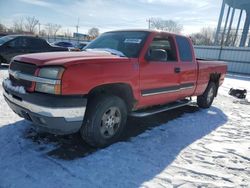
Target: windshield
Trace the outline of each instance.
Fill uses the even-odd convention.
[[[122,31],[118,32],[111,32],[105,33],[103,34],[85,47],[84,50],[88,50],[89,51],[94,49],[95,51],[99,50],[100,51],[105,51],[110,53],[116,55],[120,56],[133,57],[133,58],[138,57],[140,51],[144,43],[147,36],[148,32],[128,31]]]
[[[13,39],[14,38],[16,37],[12,36],[3,36],[5,37],[1,37],[0,40],[0,45],[4,44],[4,43],[9,41]]]

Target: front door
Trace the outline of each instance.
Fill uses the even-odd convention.
[[[161,34],[156,36],[152,39],[151,43],[146,55],[144,62],[140,62],[140,83],[141,97],[139,102],[138,107],[141,107],[167,103],[175,101],[179,98],[179,93],[180,75],[178,67],[180,67],[177,57],[177,52],[174,38],[166,34]],[[149,57],[155,52],[159,52],[160,50],[160,55],[166,53],[166,59],[164,56],[151,60],[153,59]]]
[[[10,41],[5,44],[5,49],[3,55],[4,59],[8,60],[7,61],[7,63],[9,63],[11,59],[12,58],[18,55],[25,54],[26,52],[26,48],[27,44],[26,40],[23,39],[23,37],[16,37],[16,38]]]

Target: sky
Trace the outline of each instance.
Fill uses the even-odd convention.
[[[183,34],[189,34],[197,32],[204,27],[216,27],[220,11],[222,0],[0,0],[0,23],[4,24],[9,27],[11,27],[14,19],[21,17],[34,16],[41,22],[41,30],[46,23],[53,23],[62,25],[61,33],[69,31],[73,33],[76,31],[76,27],[79,17],[79,32],[83,33],[87,33],[89,28],[98,27],[101,32],[120,29],[144,29],[148,28],[147,19],[158,17],[164,19],[171,19],[178,22],[183,25]]]

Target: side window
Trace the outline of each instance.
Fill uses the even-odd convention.
[[[33,38],[29,38],[28,41],[29,47],[33,49],[38,49],[40,46],[40,44],[38,40]]]
[[[8,46],[13,47],[11,48],[16,48],[18,46],[19,40],[18,38],[14,39],[12,41],[8,42]]]
[[[167,55],[167,60],[165,61],[177,61],[177,57],[175,44],[173,38],[171,37],[155,37],[150,45],[148,53],[151,53],[152,50],[163,50],[165,51]]]
[[[19,37],[15,39],[10,42],[9,45],[14,48],[23,48],[27,47],[28,43],[27,45],[27,41],[25,37]]]
[[[186,62],[192,62],[193,59],[192,52],[191,48],[190,43],[187,38],[179,36],[176,36],[176,39],[177,43],[180,56],[181,61]]]

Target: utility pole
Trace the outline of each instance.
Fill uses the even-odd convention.
[[[39,21],[38,25],[39,29],[38,34],[40,37],[40,27],[41,25]]]
[[[77,37],[78,43],[79,45],[79,35],[78,31],[79,27],[79,16],[78,18],[76,28]]]
[[[146,22],[148,22],[148,29],[150,29],[151,25],[151,18],[147,19]]]

